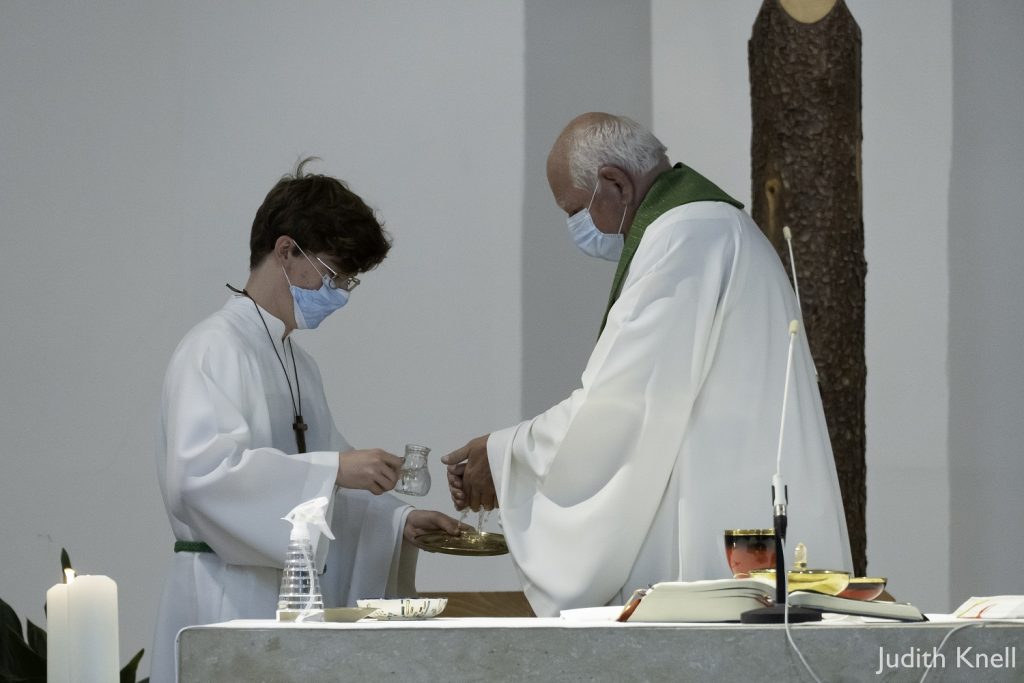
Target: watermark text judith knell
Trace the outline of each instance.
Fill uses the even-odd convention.
[[[1017,646],[1008,646],[996,651],[981,651],[972,646],[961,646],[950,652],[939,652],[937,648],[929,649],[914,647],[901,651],[887,651],[885,647],[879,647],[877,675],[892,671],[910,669],[937,669],[954,668],[962,670],[980,670],[1017,669]]]

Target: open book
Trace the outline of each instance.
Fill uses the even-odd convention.
[[[661,582],[650,588],[636,591],[628,602],[618,620],[636,622],[738,622],[743,612],[772,604],[775,594],[775,587],[754,579],[725,579],[688,582]],[[809,591],[796,591],[789,594],[789,604],[827,612],[910,621],[926,621],[924,614],[910,604],[879,601],[865,601],[842,598]]]

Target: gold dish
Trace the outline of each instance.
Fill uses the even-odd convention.
[[[429,532],[416,537],[410,542],[415,546],[425,551],[464,556],[493,556],[507,554],[509,550],[503,535],[498,533],[467,531],[458,536],[452,536],[444,532]]]
[[[839,597],[868,601],[877,599],[884,590],[887,583],[887,579],[883,577],[851,577],[848,585],[839,595]]]
[[[795,569],[787,572],[787,592],[800,591],[812,591],[832,595],[837,595],[847,588],[850,581],[849,572],[833,570],[803,569]],[[775,569],[764,569],[750,571],[750,577],[761,581],[775,587]]]

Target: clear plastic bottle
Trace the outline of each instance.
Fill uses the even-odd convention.
[[[399,480],[394,490],[394,492],[420,496],[425,495],[430,490],[431,481],[430,475],[427,465],[427,457],[430,451],[429,447],[413,444],[407,444],[405,448],[405,459],[399,474]]]
[[[293,615],[292,619],[315,621],[321,620],[324,607],[322,594],[320,588],[319,577],[314,566],[311,543],[308,539],[290,540],[285,565],[282,575],[277,613],[278,619],[281,620],[282,614]]]
[[[334,538],[326,521],[326,513],[330,504],[326,497],[318,497],[297,506],[282,519],[292,524],[281,581],[277,614],[277,620],[322,621],[324,610],[323,600],[312,548],[311,526],[328,539]]]

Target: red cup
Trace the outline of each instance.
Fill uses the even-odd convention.
[[[724,537],[726,558],[734,577],[746,576],[752,570],[775,568],[776,556],[774,529],[737,529],[724,531]]]

